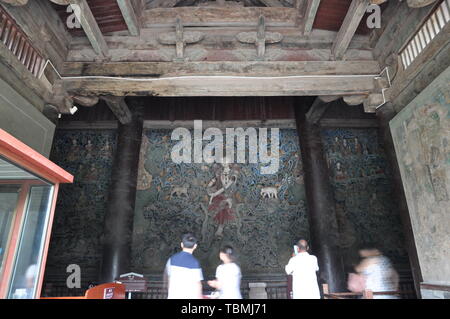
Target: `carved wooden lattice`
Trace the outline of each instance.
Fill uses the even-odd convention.
[[[45,61],[43,57],[32,45],[30,40],[15,22],[11,16],[0,6],[0,40],[21,62],[36,78],[44,65]]]

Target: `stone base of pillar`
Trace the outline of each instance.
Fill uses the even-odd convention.
[[[268,299],[268,295],[266,290],[267,284],[265,283],[249,283],[250,292],[249,293],[249,299]]]

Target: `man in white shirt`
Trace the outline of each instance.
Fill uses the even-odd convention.
[[[183,236],[181,244],[182,251],[170,257],[166,265],[166,274],[168,277],[169,282],[168,289],[168,299],[202,299],[202,286],[201,282],[203,278],[202,270],[198,261],[192,254],[197,247],[197,239],[190,233]]]
[[[291,258],[285,268],[286,273],[293,276],[293,282],[292,286],[293,290],[293,299],[320,299],[320,292],[317,280],[316,272],[319,270],[318,264],[316,256],[311,255],[307,252],[309,247],[307,241],[302,239],[297,243],[298,251],[295,256]]]

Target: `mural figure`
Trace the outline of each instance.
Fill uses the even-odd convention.
[[[447,116],[448,110],[437,105],[427,105],[422,109],[418,109],[413,112],[410,120],[403,122],[405,133],[405,137],[403,145],[404,149],[403,160],[410,174],[427,176],[436,201],[440,202],[449,200],[448,189],[447,191],[446,155],[442,153],[444,146],[445,131],[449,132]],[[424,192],[429,190],[425,187],[422,187]],[[440,134],[442,130],[444,134]]]
[[[151,184],[153,179],[153,176],[149,173],[145,167],[145,159],[146,159],[145,155],[147,154],[149,146],[149,141],[147,136],[143,135],[142,140],[140,152],[140,156],[139,160],[138,169],[137,190],[147,190],[151,188]]]
[[[224,162],[218,170],[215,177],[211,180],[207,186],[207,192],[210,197],[208,211],[211,211],[215,213],[214,220],[218,225],[215,236],[221,237],[223,233],[224,225],[235,219],[235,213],[233,210],[233,199],[234,191],[231,186],[237,182],[238,176],[237,170],[231,168],[230,161],[225,158]]]
[[[170,198],[177,197],[183,197],[187,198],[188,196],[188,192],[189,184],[184,184],[186,185],[175,187],[174,187],[170,195]]]
[[[338,180],[342,180],[346,179],[346,175],[341,163],[342,162],[338,162],[336,163],[335,172],[335,179]]]
[[[278,187],[265,187],[263,188],[262,188],[260,193],[262,198],[274,199],[278,199]]]
[[[354,140],[355,146],[355,154],[357,155],[361,155],[362,153],[362,146],[357,137],[356,136]]]
[[[104,145],[100,150],[100,156],[105,159],[111,158],[112,154],[112,147],[109,141],[110,140],[106,140]]]
[[[92,163],[89,170],[86,174],[84,178],[85,178],[85,181],[90,183],[98,181],[98,171],[95,165],[93,164]]]
[[[76,138],[71,138],[72,144],[68,152],[67,157],[67,161],[72,162],[76,161],[80,153],[80,148],[76,139]]]
[[[92,152],[93,150],[93,146],[91,140],[89,139],[85,147],[86,152],[85,155],[87,160],[90,160],[93,156]]]

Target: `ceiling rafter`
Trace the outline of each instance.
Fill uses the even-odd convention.
[[[366,10],[370,3],[370,0],[353,0],[347,13],[343,23],[339,31],[335,41],[332,47],[332,53],[336,59],[342,59],[348,48],[350,43],[353,38],[360,23],[366,12]]]
[[[129,31],[132,36],[138,36],[140,33],[140,26],[136,11],[132,3],[132,0],[116,0],[119,7],[121,11],[123,17],[127,25]]]

